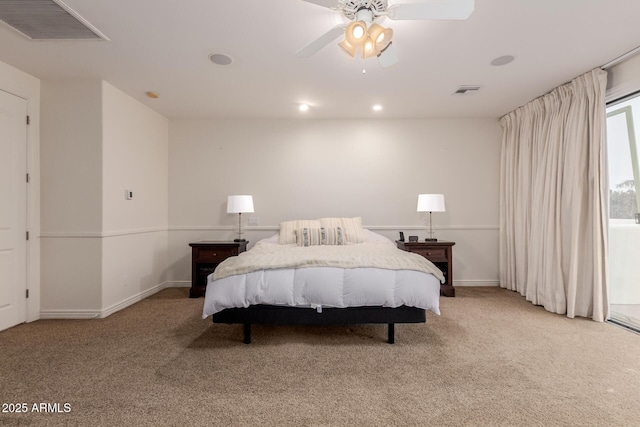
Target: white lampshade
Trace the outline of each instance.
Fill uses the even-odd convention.
[[[445,212],[445,202],[443,194],[419,194],[417,206],[417,212]]]
[[[227,213],[253,213],[254,209],[253,200],[251,195],[232,195],[228,196],[227,207]]]

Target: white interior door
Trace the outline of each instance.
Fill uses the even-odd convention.
[[[27,101],[23,99],[0,90],[0,331],[25,321],[27,317],[26,302],[26,254],[26,194],[27,190],[26,175],[27,130],[26,132]]]

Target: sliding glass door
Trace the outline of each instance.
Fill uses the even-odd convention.
[[[612,320],[640,330],[640,179],[638,145],[635,135],[640,135],[640,94],[607,104],[607,136],[609,171],[609,255],[610,277],[610,307]]]

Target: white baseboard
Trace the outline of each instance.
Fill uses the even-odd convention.
[[[101,310],[100,314],[100,318],[104,318],[131,305],[132,305],[170,286],[169,282],[165,282],[145,291],[139,293],[105,309]]]
[[[182,281],[177,281],[167,282],[167,288],[172,287],[186,288],[190,288],[192,284],[193,283],[189,280],[187,280]]]
[[[61,319],[94,319],[100,317],[100,310],[82,310],[60,309],[53,309],[51,310],[40,310],[40,320]]]
[[[124,300],[107,308],[99,310],[86,310],[64,309],[40,310],[40,319],[86,319],[105,318],[114,313],[132,305],[166,288],[173,287],[180,287],[191,286],[191,282],[165,282],[147,290],[139,293]]]
[[[454,280],[453,283],[454,287],[499,287],[499,280],[482,280],[474,279],[472,280]]]

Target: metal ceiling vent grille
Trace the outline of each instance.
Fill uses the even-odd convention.
[[[87,40],[96,39],[109,40],[108,38],[68,6],[60,0],[0,0],[0,20],[15,30],[32,40]]]

